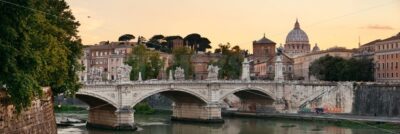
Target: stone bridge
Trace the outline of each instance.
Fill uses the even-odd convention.
[[[267,81],[226,81],[217,80],[213,81],[151,81],[116,83],[106,83],[86,84],[76,95],[77,98],[87,103],[90,107],[87,126],[98,126],[119,129],[135,129],[133,110],[134,106],[149,96],[159,93],[169,98],[174,102],[172,108],[173,114],[171,118],[178,120],[187,120],[213,122],[222,122],[221,111],[221,107],[226,97],[230,95],[234,95],[240,98],[241,106],[240,111],[245,112],[284,113],[295,113],[304,109],[311,109],[317,107],[326,107],[341,113],[351,112],[352,103],[353,87],[352,83],[346,82],[342,83],[330,82],[312,82],[290,81],[283,82]]]

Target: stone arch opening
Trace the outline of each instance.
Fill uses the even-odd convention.
[[[117,106],[111,102],[99,97],[94,96],[85,94],[77,94],[74,96],[80,100],[88,105],[89,105],[88,117],[87,126],[90,127],[110,128],[114,128],[110,126],[115,126],[115,124],[118,124],[118,118],[116,113],[115,115],[115,111],[117,111]]]
[[[158,94],[163,96],[167,98],[176,103],[178,102],[181,103],[194,103],[204,105],[208,103],[206,98],[202,97],[199,95],[195,93],[185,89],[179,89],[173,88],[175,89],[163,89],[157,90],[154,92],[149,93],[137,99],[137,101],[133,102],[133,104],[131,106],[132,108],[139,103],[150,97]]]
[[[110,101],[103,98],[98,97],[86,94],[76,94],[75,97],[88,105],[89,105],[90,108],[97,108],[106,107],[110,109],[116,110],[117,109],[117,105],[111,102]]]
[[[238,89],[231,92],[227,94],[221,98],[220,102],[221,102],[228,105],[226,106],[231,109],[235,109],[240,112],[271,113],[276,112],[276,109],[274,105],[275,100],[272,96],[272,94],[263,90],[255,88],[241,88],[243,89]]]
[[[153,95],[158,94],[167,98],[171,100],[172,101],[171,108],[172,113],[171,118],[171,120],[185,120],[201,122],[223,122],[222,117],[221,119],[220,107],[216,106],[210,106],[207,100],[207,99],[196,93],[189,90],[181,89],[177,89],[173,88],[175,89],[165,89],[157,90],[142,97],[137,100],[137,102],[134,102],[132,106],[133,107],[147,98],[148,98]],[[140,111],[136,111],[134,112],[138,112]]]

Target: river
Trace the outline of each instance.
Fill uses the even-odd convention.
[[[166,114],[157,114],[153,115],[135,115],[135,120],[138,125],[138,131],[132,132],[123,132],[92,129],[87,129],[84,123],[76,124],[70,127],[58,127],[58,134],[131,134],[385,134],[380,130],[371,128],[367,126],[363,127],[352,128],[338,127],[333,124],[316,121],[301,121],[275,120],[256,118],[244,118],[224,117],[225,123],[221,124],[209,124],[193,123],[173,122],[169,121],[170,115]]]

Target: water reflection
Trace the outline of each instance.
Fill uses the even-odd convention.
[[[79,124],[73,127],[59,128],[58,132],[61,134],[80,133],[85,134],[373,134],[375,133],[384,134],[378,130],[367,128],[360,128],[354,129],[338,127],[331,124],[316,122],[289,121],[275,120],[262,119],[250,118],[225,118],[225,123],[221,124],[209,124],[189,123],[173,122],[169,121],[169,115],[155,115],[147,116],[141,115],[135,117],[136,122],[138,122],[139,130],[135,132],[117,132],[113,131],[97,130],[91,129],[89,130],[85,128],[84,124]]]

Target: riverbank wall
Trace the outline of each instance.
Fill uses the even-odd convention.
[[[398,117],[385,117],[379,116],[381,117],[373,116],[364,116],[349,114],[289,114],[277,113],[273,114],[269,113],[255,113],[235,112],[227,112],[223,113],[224,118],[225,117],[245,117],[254,118],[275,119],[279,120],[286,119],[290,120],[311,121],[317,121],[338,122],[346,122],[363,123],[380,124],[385,123],[400,126],[400,118]]]
[[[7,100],[7,95],[4,90],[0,90],[0,101],[1,99],[0,108],[0,133],[3,134],[57,134],[57,129],[56,122],[53,108],[54,108],[53,104],[52,93],[50,88],[43,88],[44,93],[42,97],[37,99],[33,100],[30,107],[22,111],[21,113],[17,114],[14,106],[10,104]]]
[[[355,88],[353,102],[352,114],[361,115],[379,116],[396,117],[400,117],[400,83],[394,84],[385,83],[387,84],[362,83],[354,84]]]

